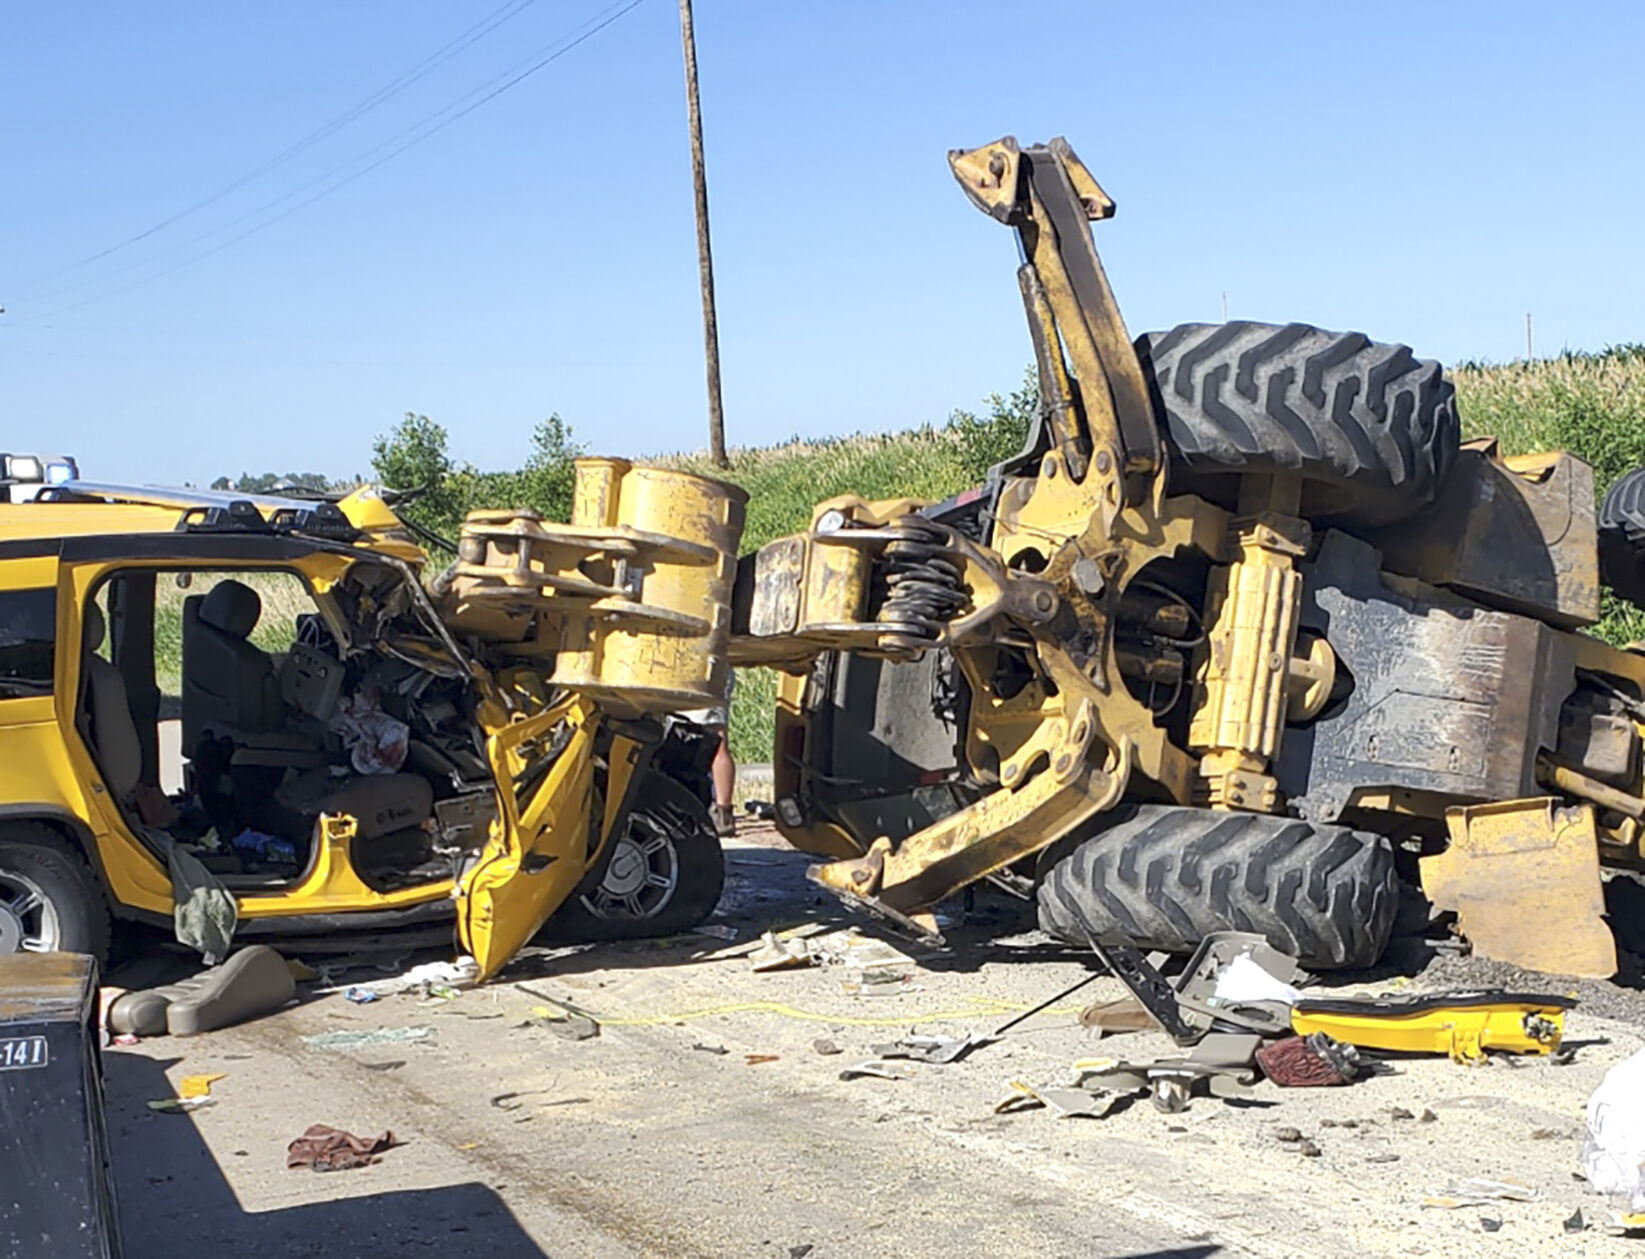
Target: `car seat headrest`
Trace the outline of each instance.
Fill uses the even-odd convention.
[[[261,613],[261,601],[256,591],[237,581],[229,580],[220,583],[206,594],[199,608],[198,617],[200,621],[234,637],[247,638],[256,626]]]

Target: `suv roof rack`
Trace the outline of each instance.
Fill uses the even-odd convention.
[[[143,487],[74,480],[52,487],[39,497],[41,502],[66,502],[87,501],[160,507],[181,511],[186,515],[180,527],[191,532],[248,532],[300,534],[332,541],[351,542],[361,535],[334,502],[227,491]]]

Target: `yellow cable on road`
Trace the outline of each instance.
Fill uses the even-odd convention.
[[[740,1013],[766,1013],[797,1020],[860,1027],[893,1026],[976,1019],[980,1017],[1017,1013],[1033,1008],[1027,1005],[982,997],[965,997],[969,1008],[925,1013],[909,1012],[898,1016],[870,1017],[817,1013],[774,1001],[735,1003],[661,1015],[615,1018],[591,1015],[601,1026],[614,1028],[656,1026]],[[1045,1010],[1045,1014],[1076,1014],[1078,1007],[1056,1007]]]

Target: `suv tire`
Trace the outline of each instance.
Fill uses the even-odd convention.
[[[601,879],[593,891],[570,898],[551,922],[554,936],[591,941],[656,937],[680,933],[701,924],[717,906],[724,883],[724,855],[708,809],[698,795],[667,775],[656,774],[645,784]]]
[[[17,821],[0,827],[0,953],[23,951],[59,951],[89,954],[102,963],[107,960],[110,942],[110,920],[106,903],[95,875],[82,854],[55,829],[39,822]]]

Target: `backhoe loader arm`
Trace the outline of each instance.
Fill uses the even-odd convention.
[[[1094,472],[1103,495],[1112,483],[1128,505],[1146,500],[1151,476],[1161,465],[1160,440],[1144,378],[1086,223],[1111,217],[1115,207],[1063,138],[1022,150],[1011,136],[977,149],[951,151],[948,163],[972,203],[1016,231],[1024,260],[1017,274],[1034,346],[1045,417],[1055,459],[1077,483]]]
[[[1149,780],[1153,794],[1186,803],[1193,789],[1194,759],[1173,745],[1141,694],[1183,684],[1186,650],[1151,620],[1178,611],[1129,586],[1149,562],[1185,548],[1221,554],[1228,530],[1225,512],[1163,498],[1162,444],[1143,374],[1097,256],[1087,223],[1113,213],[1111,202],[1062,140],[1024,150],[1008,139],[949,157],[955,175],[972,201],[1017,232],[1024,260],[1018,274],[1042,385],[1041,430],[1024,454],[997,467],[979,491],[981,529],[953,527],[964,502],[935,507],[907,500],[873,503],[849,496],[818,505],[809,531],[767,545],[741,576],[730,651],[734,664],[770,664],[798,674],[827,651],[906,661],[938,647],[950,651],[971,693],[960,773],[977,799],[893,845],[886,837],[865,846],[840,833],[827,850],[857,854],[813,870],[812,878],[854,902],[910,926],[933,929],[925,911],[951,893],[1044,848],[1119,801],[1134,775]],[[778,794],[806,795],[804,760],[779,747]]]

